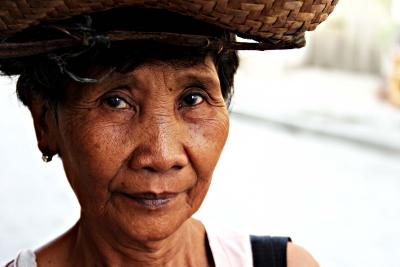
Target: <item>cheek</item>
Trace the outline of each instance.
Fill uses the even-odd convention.
[[[201,115],[194,119],[188,124],[191,140],[190,142],[194,148],[196,155],[193,157],[203,159],[203,164],[207,163],[211,166],[215,167],[219,157],[226,142],[229,130],[229,119],[228,112],[225,107],[216,108],[207,110],[203,110]]]
[[[189,204],[197,210],[204,198],[208,190],[211,181],[212,175],[224,146],[229,132],[229,118],[226,109],[220,111],[213,117],[199,121],[191,126],[190,133],[191,145],[188,150],[194,168],[197,175],[197,180],[195,185],[189,194]]]
[[[64,120],[61,129],[63,143],[61,151],[65,171],[69,181],[77,196],[81,204],[82,208],[89,207],[94,210],[101,209],[109,197],[109,185],[120,169],[123,159],[128,152],[127,145],[124,141],[127,131],[127,126],[107,123],[97,119],[88,113],[86,116],[74,116],[74,121]]]
[[[196,148],[196,154],[195,158],[198,158],[200,162],[198,163],[208,165],[212,169],[214,168],[218,160],[227,139],[229,127],[229,120],[209,119],[199,125],[193,126],[191,130],[191,135],[192,143]]]

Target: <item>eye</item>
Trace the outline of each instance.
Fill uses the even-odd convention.
[[[204,102],[204,97],[202,95],[198,94],[188,94],[182,98],[182,106],[186,106],[189,107],[198,105]]]
[[[112,108],[117,109],[127,109],[131,107],[129,103],[127,101],[120,97],[116,96],[112,96],[108,97],[104,100],[105,104]]]

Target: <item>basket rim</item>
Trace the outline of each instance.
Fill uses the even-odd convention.
[[[305,40],[304,36],[306,31],[312,31],[331,14],[339,0],[244,0],[239,1],[233,0],[162,0],[158,1],[152,0],[100,0],[96,1],[88,0],[51,0],[47,1],[27,0],[14,1],[10,0],[3,0],[0,6],[0,51],[5,51],[9,46],[8,39],[17,33],[42,23],[50,22],[69,18],[74,16],[109,10],[120,7],[136,7],[162,9],[192,17],[198,20],[212,24],[247,39],[252,39],[258,42],[272,45],[277,49],[299,48],[305,46]]]

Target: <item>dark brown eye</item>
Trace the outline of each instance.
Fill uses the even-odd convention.
[[[105,99],[105,104],[111,107],[111,108],[120,109],[126,109],[130,108],[130,106],[123,98],[116,96],[112,96]]]
[[[203,96],[202,96],[199,94],[190,94],[183,97],[182,102],[182,106],[195,106],[201,104],[204,100]]]

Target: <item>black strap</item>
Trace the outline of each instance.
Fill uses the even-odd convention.
[[[250,237],[253,256],[253,263],[254,267],[287,267],[287,262],[286,255],[287,243],[291,241],[289,237],[285,237],[257,236],[251,235]]]

